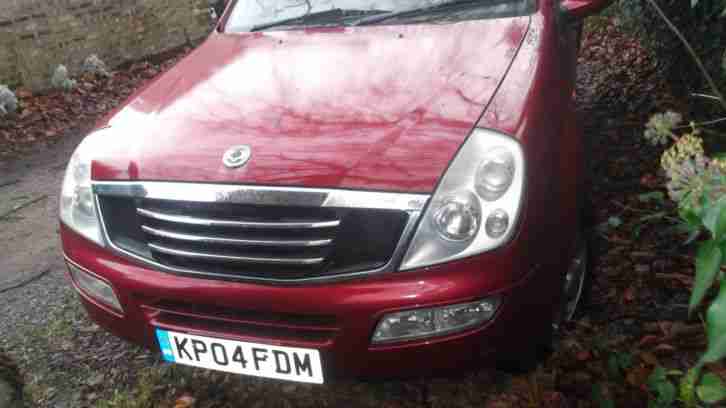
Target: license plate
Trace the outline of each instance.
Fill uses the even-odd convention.
[[[240,374],[301,382],[323,384],[322,368],[318,350],[301,348],[275,346],[263,344],[220,339],[174,332],[160,329],[156,329],[156,334],[163,357],[167,361],[175,363]]]

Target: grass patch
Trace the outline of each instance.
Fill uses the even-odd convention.
[[[45,335],[51,339],[67,339],[72,337],[74,328],[78,327],[78,323],[84,319],[82,307],[75,295],[71,295],[63,298],[61,304],[51,312],[50,324],[45,329]]]
[[[163,366],[150,367],[142,370],[135,386],[125,390],[116,389],[110,398],[106,400],[96,402],[96,408],[153,408],[161,406],[165,406],[163,402],[171,400],[178,387],[183,387],[190,382],[192,374],[189,368],[176,365],[161,365]]]
[[[154,390],[160,383],[160,377],[153,370],[149,370],[141,375],[135,390],[114,390],[113,395],[109,400],[97,402],[97,408],[152,408],[158,405],[157,400],[154,396]]]
[[[50,387],[42,385],[35,381],[32,381],[24,385],[23,391],[24,401],[41,401],[47,399],[50,389]]]
[[[72,338],[74,333],[74,329],[78,327],[78,323],[85,319],[84,312],[79,300],[73,292],[65,294],[59,301],[57,305],[48,311],[48,325],[42,325],[34,324],[26,327],[20,335],[19,338],[23,339],[23,343],[39,341],[46,343],[56,343],[60,340],[64,340]]]

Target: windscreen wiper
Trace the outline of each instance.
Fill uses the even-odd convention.
[[[258,31],[277,26],[282,26],[299,25],[310,21],[311,20],[321,20],[325,21],[328,18],[340,18],[359,17],[372,14],[377,15],[387,12],[380,10],[362,10],[348,9],[335,8],[327,10],[309,13],[304,15],[265,23],[253,26],[249,31],[251,32]]]
[[[409,9],[387,12],[377,14],[365,17],[355,21],[350,24],[354,26],[361,25],[374,24],[389,19],[404,16],[408,16],[424,14],[428,13],[460,8],[483,4],[486,0],[455,0],[430,6],[413,8]]]

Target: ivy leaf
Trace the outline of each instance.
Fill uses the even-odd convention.
[[[608,359],[607,365],[608,367],[608,373],[612,378],[617,379],[622,377],[622,373],[629,368],[632,367],[632,354],[626,353],[617,352],[611,354]]]
[[[664,407],[670,407],[676,399],[676,388],[667,378],[665,369],[660,366],[656,366],[648,379],[648,387],[656,396],[656,401],[649,401],[649,407],[655,407],[659,408]]]
[[[656,388],[658,384],[662,382],[667,381],[667,377],[666,370],[661,366],[656,366],[652,372],[648,379],[648,384],[652,389]]]
[[[726,237],[726,207],[722,207],[718,217],[715,224],[714,233],[716,240],[721,241]]]
[[[718,361],[726,356],[726,282],[722,282],[718,297],[712,303],[708,309],[706,315],[706,322],[708,337],[708,347],[705,354],[702,356],[701,361],[707,363],[712,363]]]
[[[712,206],[707,210],[703,218],[703,224],[713,235],[717,241],[726,236],[726,197],[720,199]]]
[[[685,376],[682,377],[679,386],[679,398],[685,407],[689,408],[693,408],[697,406],[696,395],[696,385],[700,372],[701,367],[697,365],[696,367],[690,369]]]
[[[702,401],[709,404],[716,403],[726,399],[726,388],[719,377],[712,373],[708,373],[703,376],[701,383],[697,388],[697,394]]]
[[[676,387],[670,382],[665,382],[660,384],[656,390],[658,395],[656,402],[660,407],[671,407],[676,399]]]
[[[689,313],[692,313],[695,308],[701,303],[708,290],[712,285],[720,268],[723,254],[718,244],[715,240],[704,241],[699,247],[696,256],[696,273],[693,290],[689,304]]]
[[[700,229],[702,225],[702,221],[700,217],[696,211],[689,207],[679,207],[679,215],[688,226],[695,230]]]

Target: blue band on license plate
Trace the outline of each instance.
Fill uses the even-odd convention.
[[[169,336],[167,331],[156,329],[156,334],[159,344],[162,355],[165,361],[171,362],[175,362],[174,355],[171,344],[169,340]]]

